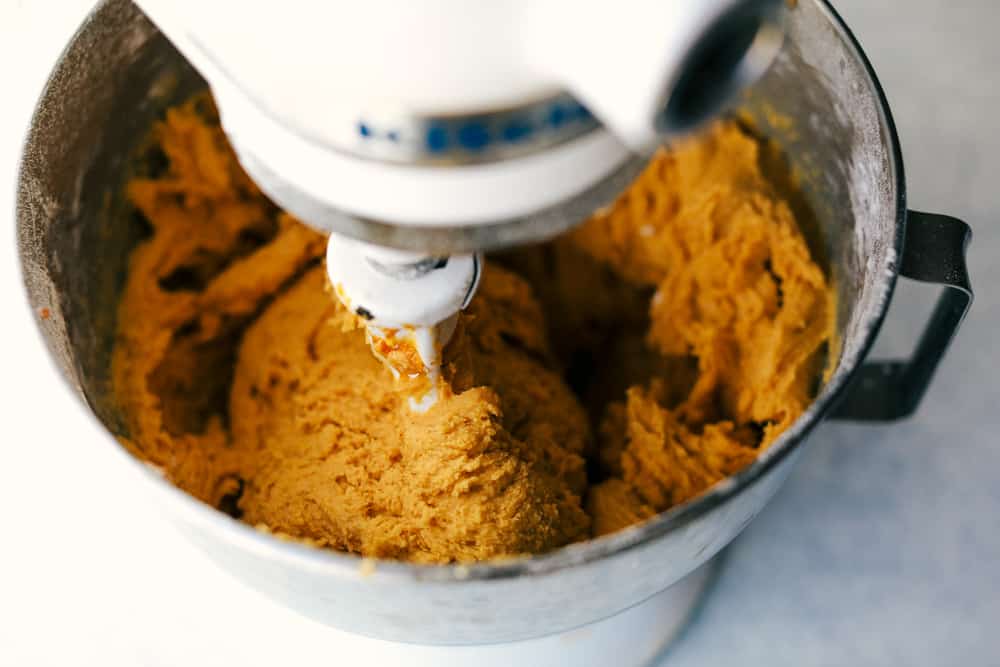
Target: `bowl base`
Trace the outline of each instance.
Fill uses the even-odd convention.
[[[668,646],[686,625],[702,598],[716,566],[718,558],[708,562],[668,589],[637,605],[609,618],[559,634],[533,639],[502,644],[469,646],[431,646],[395,643],[341,632],[340,641],[350,644],[351,654],[368,656],[372,665],[406,665],[410,667],[508,667],[512,665],[528,667],[562,664],[578,667],[650,667],[657,664]]]

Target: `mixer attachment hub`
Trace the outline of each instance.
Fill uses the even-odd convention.
[[[482,269],[482,257],[478,254],[456,255],[442,257],[389,249],[332,233],[327,248],[327,270],[331,285],[342,304],[362,320],[373,352],[397,378],[404,375],[408,377],[426,376],[431,384],[424,396],[410,401],[413,410],[424,411],[434,403],[442,353],[456,327],[458,313],[468,305],[478,285]]]

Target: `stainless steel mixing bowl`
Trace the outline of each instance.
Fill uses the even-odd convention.
[[[885,98],[863,53],[839,17],[824,0],[799,0],[787,15],[788,41],[775,66],[747,99],[746,110],[764,131],[780,140],[802,178],[806,199],[816,218],[815,249],[827,258],[839,295],[837,329],[841,341],[832,372],[812,407],[753,465],[693,501],[618,534],[503,564],[431,567],[380,561],[370,573],[358,557],[279,541],[190,498],[137,462],[135,470],[186,534],[217,562],[253,587],[310,617],[347,630],[387,639],[430,644],[502,642],[557,632],[612,615],[665,589],[721,550],[752,520],[785,479],[807,434],[824,418],[893,419],[912,413],[972,299],[963,257],[969,228],[949,217],[907,212],[900,149]],[[128,251],[142,236],[121,196],[127,163],[161,109],[205,84],[128,0],[107,0],[94,11],[64,53],[41,98],[24,149],[17,202],[18,240],[27,290],[35,310],[49,309],[38,325],[70,385],[114,435],[128,435],[108,385],[108,366],[115,328],[116,304],[124,277]],[[946,285],[920,345],[910,361],[865,362],[899,275]]]

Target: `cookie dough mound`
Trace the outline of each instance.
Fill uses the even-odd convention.
[[[645,343],[649,352],[674,362],[676,369],[652,378],[637,375],[624,400],[608,405],[600,430],[600,458],[610,480],[591,488],[588,506],[600,535],[695,497],[716,482],[744,468],[802,414],[815,394],[832,329],[833,297],[823,271],[815,261],[784,194],[777,191],[762,166],[767,162],[766,147],[734,122],[727,122],[654,158],[649,167],[612,207],[598,214],[564,239],[637,288],[653,288]],[[683,370],[686,359],[695,374]]]
[[[746,466],[800,416],[816,392],[833,326],[833,293],[802,232],[807,213],[776,153],[734,121],[725,121],[659,155],[617,201],[571,232],[551,242],[490,258],[476,298],[462,316],[444,357],[438,403],[423,415],[409,409],[408,398],[426,392],[426,378],[396,380],[372,354],[355,319],[328,293],[321,261],[326,240],[268,202],[242,170],[227,142],[209,98],[201,96],[169,110],[153,132],[143,164],[127,185],[135,223],[146,238],[133,251],[119,311],[112,374],[128,448],[179,487],[237,519],[321,546],[372,556],[422,562],[472,561],[545,550],[625,528],[696,496]]]
[[[127,279],[118,309],[118,328],[112,363],[113,387],[127,433],[124,445],[186,492],[217,507],[236,485],[236,464],[230,461],[225,414],[237,344],[242,331],[272,297],[322,256],[326,239],[271,204],[242,171],[225,138],[208,97],[198,97],[169,111],[154,128],[143,170],[128,182],[127,195],[135,209],[130,221],[148,236],[131,253]]]
[[[232,439],[246,484],[239,506],[246,521],[323,545],[369,556],[425,562],[470,561],[524,553],[539,553],[588,536],[590,522],[579,501],[586,482],[583,455],[589,440],[587,417],[550,364],[540,310],[524,281],[496,267],[487,268],[478,294],[445,354],[447,381],[436,404],[424,414],[414,413],[406,404],[412,385],[395,379],[370,352],[362,332],[346,323],[349,315],[326,290],[324,270],[317,267],[277,299],[247,331],[239,351],[230,403]]]

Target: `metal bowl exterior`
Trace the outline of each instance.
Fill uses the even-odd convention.
[[[427,644],[496,643],[555,633],[615,614],[670,586],[728,544],[766,504],[786,478],[805,436],[828,414],[872,344],[886,311],[898,271],[905,215],[903,175],[897,138],[885,100],[868,62],[842,22],[824,0],[806,0],[787,13],[787,46],[773,69],[747,101],[748,114],[782,141],[801,176],[838,292],[839,360],[812,408],[749,468],[691,502],[615,535],[565,547],[547,555],[475,566],[423,566],[377,561],[373,571],[357,557],[275,540],[187,496],[136,461],[134,469],[149,476],[148,487],[180,528],[215,561],[254,588],[312,618],[343,629],[384,639]],[[120,195],[128,159],[161,109],[204,84],[128,0],[106,0],[92,14],[63,55],[42,96],[27,139],[18,187],[18,242],[28,294],[34,308],[48,308],[51,316],[39,326],[68,383],[115,436],[128,435],[109,391],[107,368],[114,336],[116,305],[130,248],[140,239]]]

